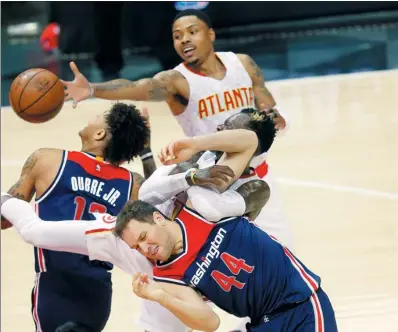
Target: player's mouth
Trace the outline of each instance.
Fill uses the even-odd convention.
[[[149,251],[149,252],[151,256],[155,256],[159,250],[159,246],[155,246],[157,247],[151,247]]]
[[[193,56],[195,49],[195,47],[191,46],[187,46],[183,48],[183,53],[186,58],[189,58]]]

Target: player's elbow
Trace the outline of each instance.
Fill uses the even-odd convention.
[[[259,141],[258,140],[257,134],[254,131],[248,130],[247,136],[247,140],[246,141],[248,145],[248,149],[249,149],[254,152],[257,149]]]
[[[212,310],[211,309],[207,311],[206,315],[203,315],[197,323],[198,324],[193,324],[190,327],[196,330],[200,331],[211,332],[215,331],[219,328],[220,324],[220,320],[218,315]]]
[[[211,313],[206,321],[208,326],[204,331],[208,331],[210,332],[215,331],[219,328],[220,324],[220,319],[218,315],[212,310],[211,309]]]
[[[42,236],[37,232],[35,227],[37,224],[37,222],[44,222],[40,219],[34,222],[28,223],[25,224],[19,231],[20,235],[23,240],[23,241],[36,247],[42,247],[43,242],[42,240]]]

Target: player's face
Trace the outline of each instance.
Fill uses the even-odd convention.
[[[174,247],[174,243],[171,236],[163,224],[151,224],[139,222],[135,220],[132,220],[121,234],[121,238],[132,248],[137,250],[143,255],[153,260],[166,261],[171,255]]]
[[[96,136],[100,131],[104,130],[107,126],[106,124],[105,113],[103,113],[96,116],[90,120],[86,126],[81,130],[79,132],[80,137],[87,140],[92,138]]]
[[[215,39],[215,34],[213,29],[209,29],[206,24],[195,16],[186,16],[180,18],[174,22],[172,30],[173,35],[174,47],[179,56],[185,61],[190,64],[202,63],[206,60],[213,48],[213,43]]]
[[[223,124],[222,124],[217,127],[217,131],[227,130],[238,129],[246,129],[248,128],[248,124],[251,118],[248,114],[241,113],[237,113],[237,114],[231,116],[225,120]]]

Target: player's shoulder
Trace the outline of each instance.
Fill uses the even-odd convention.
[[[105,231],[114,230],[112,229],[116,226],[117,217],[107,213],[102,213],[94,212],[93,214],[95,218],[94,222],[91,222],[86,232],[86,234],[96,233],[107,230]]]
[[[179,70],[172,69],[170,70],[168,70],[157,73],[154,77],[154,79],[158,79],[164,82],[168,82],[166,83],[173,82],[177,82],[181,80],[185,81],[186,79],[183,74],[178,71]]]
[[[56,163],[57,161],[61,161],[63,156],[64,150],[52,148],[41,148],[32,152],[31,154],[28,158],[26,162],[32,165],[36,166],[40,168],[43,166]]]
[[[62,156],[65,151],[65,150],[54,148],[40,148],[36,150],[31,154],[34,154],[39,157],[54,156]]]
[[[238,59],[244,64],[242,65],[250,65],[253,61],[252,57],[247,54],[239,53],[235,55],[239,58]]]

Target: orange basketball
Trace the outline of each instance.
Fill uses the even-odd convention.
[[[36,68],[25,71],[15,78],[11,86],[9,94],[9,100],[12,108],[17,115],[26,121],[33,123],[42,123],[48,121],[56,116],[62,108],[64,101],[64,88],[61,82],[57,76],[51,72],[45,69]]]

